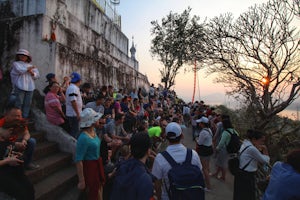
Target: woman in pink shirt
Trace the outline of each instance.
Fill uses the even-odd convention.
[[[50,85],[50,90],[45,97],[45,101],[44,102],[47,119],[51,124],[60,126],[65,129],[65,115],[62,109],[61,103],[65,101],[65,97],[59,85],[60,84],[56,82],[52,82]]]

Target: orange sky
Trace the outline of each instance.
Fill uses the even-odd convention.
[[[139,71],[148,76],[149,81],[157,86],[161,79],[159,70],[162,66],[162,64],[158,62],[156,58],[152,58],[150,54],[151,38],[150,32],[151,26],[150,22],[154,20],[161,21],[162,18],[168,15],[171,10],[174,13],[181,13],[190,6],[192,8],[191,15],[199,15],[202,21],[207,17],[211,18],[223,13],[230,12],[236,17],[242,12],[247,10],[248,7],[257,3],[267,2],[267,0],[212,0],[208,1],[200,0],[153,0],[149,1],[139,0],[120,0],[120,4],[116,8],[117,12],[121,15],[122,26],[122,30],[129,39],[130,41],[130,49],[132,42],[132,37],[134,37],[134,41],[137,50],[136,57],[139,62]],[[178,95],[187,102],[192,100],[194,78],[194,74],[190,72],[186,73],[182,70],[175,80],[176,84],[174,88]],[[204,98],[208,103],[215,102],[214,98],[210,99],[205,97],[213,94],[220,93],[221,97],[225,95],[225,90],[222,85],[213,83],[212,77],[207,78],[203,70],[198,72],[200,89],[200,99]],[[199,100],[199,94],[198,81],[197,83],[197,89],[196,100]]]

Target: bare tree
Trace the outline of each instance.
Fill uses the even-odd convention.
[[[198,24],[199,17],[194,16],[190,19],[190,13],[191,9],[189,8],[181,14],[174,13],[170,12],[166,18],[161,19],[161,24],[157,21],[151,21],[152,27],[151,33],[154,37],[151,42],[151,53],[153,57],[158,57],[158,60],[164,65],[162,69],[160,69],[161,77],[165,88],[169,88],[175,85],[175,78],[178,73],[180,68],[186,63],[190,63],[192,59],[192,55],[196,48],[196,42],[203,37],[203,30],[202,26]]]
[[[242,99],[251,107],[255,116],[255,125],[259,128],[264,128],[276,114],[282,111],[296,99],[299,97],[300,83],[300,64],[299,34],[298,29],[292,25],[295,23],[295,14],[286,1],[276,0],[272,0],[265,4],[250,7],[248,11],[242,14],[235,20],[231,14],[224,14],[214,18],[210,22],[206,24],[205,48],[201,50],[201,55],[206,57],[203,65],[209,69],[209,73],[218,73],[219,75],[216,81],[224,84],[230,88],[229,94],[236,95],[237,98]]]
[[[282,0],[285,1],[288,6],[291,10],[291,12],[293,12],[296,16],[300,17],[300,0]]]

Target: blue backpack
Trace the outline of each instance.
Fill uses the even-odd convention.
[[[170,155],[167,151],[161,153],[171,166],[171,168],[168,172],[168,177],[170,185],[168,189],[166,185],[166,188],[170,200],[204,200],[204,190],[205,186],[202,172],[199,167],[191,163],[192,155],[192,150],[187,148],[186,160],[182,163],[177,163]]]

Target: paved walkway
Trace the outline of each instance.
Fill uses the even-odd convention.
[[[233,198],[233,176],[228,172],[226,176],[226,181],[224,182],[212,177],[211,177],[210,181],[211,180],[212,189],[210,192],[206,192],[205,200],[232,200]],[[195,143],[192,139],[192,132],[191,128],[188,128],[183,130],[184,134],[184,137],[183,144],[188,147],[191,148],[195,149]],[[211,160],[211,164],[210,162],[212,173],[214,170],[214,160]]]

